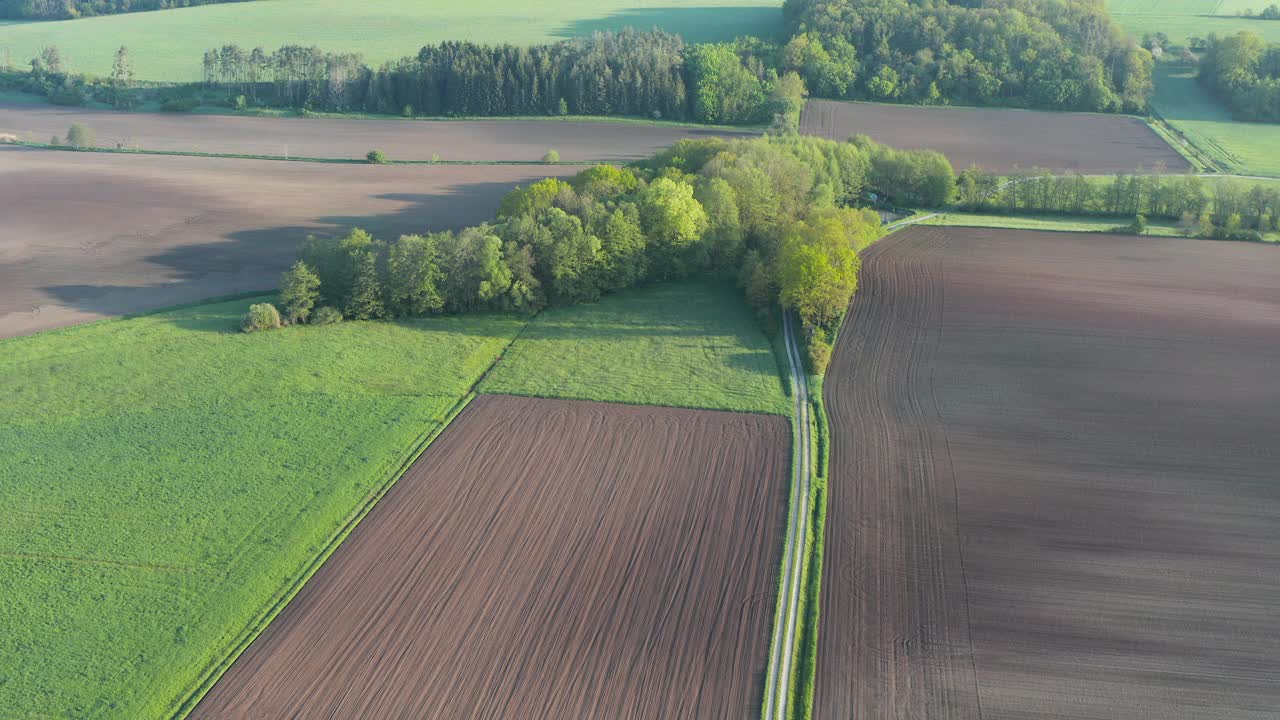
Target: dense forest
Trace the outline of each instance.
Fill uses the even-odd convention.
[[[1007,213],[1048,213],[1132,218],[1138,216],[1179,220],[1187,234],[1210,239],[1259,240],[1259,233],[1280,230],[1280,187],[1226,179],[1213,182],[1194,175],[1167,176],[1159,173],[1148,175],[1117,175],[1109,179],[1043,174],[1008,177],[994,175],[974,169],[962,172],[957,179],[957,206],[967,210]]]
[[[904,102],[1026,106],[1051,109],[1141,112],[1153,90],[1151,53],[1138,46],[1110,19],[1101,0],[789,0],[784,5],[785,21],[792,38],[782,50],[781,68],[798,70],[815,96]]]
[[[358,230],[343,238],[308,239],[298,261],[280,283],[284,322],[408,317],[486,309],[533,312],[545,306],[591,301],[611,291],[700,272],[720,272],[736,275],[750,303],[766,316],[779,304],[798,313],[806,326],[810,360],[817,369],[825,368],[833,332],[857,285],[858,251],[883,233],[877,212],[858,208],[878,182],[904,183],[893,192],[925,202],[947,200],[955,178],[945,159],[932,151],[895,151],[864,140],[846,143],[789,135],[734,141],[718,139],[683,141],[648,161],[626,168],[597,165],[566,181],[548,178],[509,193],[493,222],[474,227],[383,241]],[[257,307],[246,320],[247,330],[276,326],[274,310]]]
[[[0,18],[9,19],[70,19],[82,17],[185,7],[228,2],[242,2],[247,0],[0,0]]]
[[[320,111],[361,110],[374,113],[437,116],[572,115],[626,115],[727,124],[762,124],[787,111],[803,97],[803,87],[757,62],[744,61],[729,45],[686,46],[677,35],[627,30],[545,45],[523,47],[453,42],[424,47],[417,55],[370,70],[357,55],[326,53],[316,48],[284,47],[273,52],[229,46],[206,52],[203,62],[206,83],[241,103],[303,108]]]
[[[1239,119],[1251,121],[1280,122],[1280,44],[1269,44],[1256,34],[1243,31],[1227,37],[1210,36],[1200,60],[1200,81],[1228,105]]]

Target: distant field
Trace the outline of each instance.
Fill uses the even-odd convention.
[[[0,716],[9,717],[165,718],[201,678],[304,571],[357,508],[396,473],[422,439],[436,428],[524,323],[516,318],[479,316],[398,323],[357,323],[247,335],[235,331],[249,300],[242,300],[0,341],[0,555]]]
[[[1157,69],[1156,93],[1152,104],[1165,119],[1199,149],[1227,172],[1238,174],[1280,177],[1280,125],[1235,122],[1226,108],[1214,98],[1196,81],[1193,69],[1178,66],[1160,65]]]
[[[1036,168],[1087,173],[1129,172],[1162,164],[1173,172],[1189,168],[1188,162],[1138,118],[1109,114],[1045,112],[999,108],[934,107],[815,100],[807,103],[802,115],[801,132],[843,142],[855,134],[866,134],[878,142],[896,147],[933,149],[945,154],[958,172],[975,164],[994,172]]]
[[[737,289],[727,282],[711,279],[696,279],[622,292],[595,303],[545,311],[527,327],[480,387],[480,392],[785,414],[791,412],[773,350]]]
[[[537,3],[514,3],[507,0],[475,0],[471,2],[416,2],[412,0],[273,0],[117,15],[58,22],[25,23],[0,26],[0,53],[9,48],[16,65],[24,62],[50,43],[58,46],[72,70],[108,75],[115,50],[121,45],[129,46],[139,80],[170,81],[200,80],[203,50],[225,44],[273,49],[286,44],[314,45],[330,51],[361,52],[372,65],[414,54],[425,44],[453,40],[524,45],[560,40],[603,30],[657,27],[683,35],[688,41],[720,41],[746,34],[769,36],[781,30],[780,0],[553,0]]]
[[[1146,33],[1163,32],[1176,42],[1184,42],[1188,36],[1206,37],[1211,33],[1222,35],[1249,30],[1276,42],[1280,41],[1280,22],[1256,20],[1238,16],[1245,12],[1259,12],[1275,0],[1111,0],[1108,6],[1112,15],[1123,28],[1140,37]]]

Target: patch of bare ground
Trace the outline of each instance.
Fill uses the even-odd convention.
[[[358,225],[386,238],[483,222],[493,216],[503,195],[515,186],[551,175],[568,175],[581,168],[545,166],[367,166],[159,156],[136,156],[34,150],[0,146],[0,212],[5,230],[0,235],[0,339],[111,316],[139,312],[216,296],[274,288],[308,234],[341,234]]]
[[[82,123],[93,129],[100,146],[188,152],[299,157],[362,159],[373,148],[381,149],[393,160],[430,161],[436,156],[445,161],[539,161],[549,149],[557,149],[563,161],[635,160],[649,157],[684,138],[759,134],[675,125],[543,119],[418,121],[391,118],[361,119],[266,117],[125,112],[33,104],[0,104],[0,133],[9,133],[25,141],[47,143],[53,135],[64,136],[71,123]]]
[[[916,228],[888,237],[866,254],[861,286],[842,333],[824,390],[832,429],[831,488],[815,717],[1187,720],[1273,718],[1280,703],[1280,448],[1274,437],[1280,397],[1280,251],[1256,244],[976,229]]]
[[[1043,112],[997,108],[930,107],[825,101],[810,101],[802,114],[802,132],[843,142],[855,134],[865,134],[880,143],[901,148],[936,149],[948,157],[958,172],[975,164],[993,172],[1039,169],[1097,174],[1151,170],[1162,164],[1170,172],[1183,172],[1191,169],[1188,162],[1138,118],[1117,115]]]
[[[219,718],[748,718],[758,716],[785,516],[790,431],[782,417],[481,395],[437,440],[197,706],[193,718]]]

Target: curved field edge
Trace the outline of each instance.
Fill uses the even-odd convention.
[[[470,392],[452,407],[441,423],[430,428],[404,456],[393,474],[369,496],[327,543],[322,554],[314,558],[293,584],[284,590],[276,601],[256,619],[230,651],[220,660],[214,662],[172,714],[175,719],[187,716],[214,685],[300,591],[374,507],[408,471],[418,459],[476,396],[474,392]]]

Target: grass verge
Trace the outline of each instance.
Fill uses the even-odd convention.
[[[1005,229],[1018,229],[1078,233],[1113,233],[1118,226],[1125,225],[1127,221],[1122,218],[1095,217],[1063,215],[1006,215],[954,212],[950,212],[921,222],[922,225],[966,227],[983,227]],[[1186,237],[1176,223],[1165,220],[1150,220],[1145,236],[1160,237]],[[1271,232],[1264,236],[1264,242],[1280,242],[1280,233]]]
[[[598,302],[546,310],[533,320],[480,386],[480,392],[612,402],[791,415],[785,375],[768,340],[736,287],[726,280],[708,275],[611,294]]]

